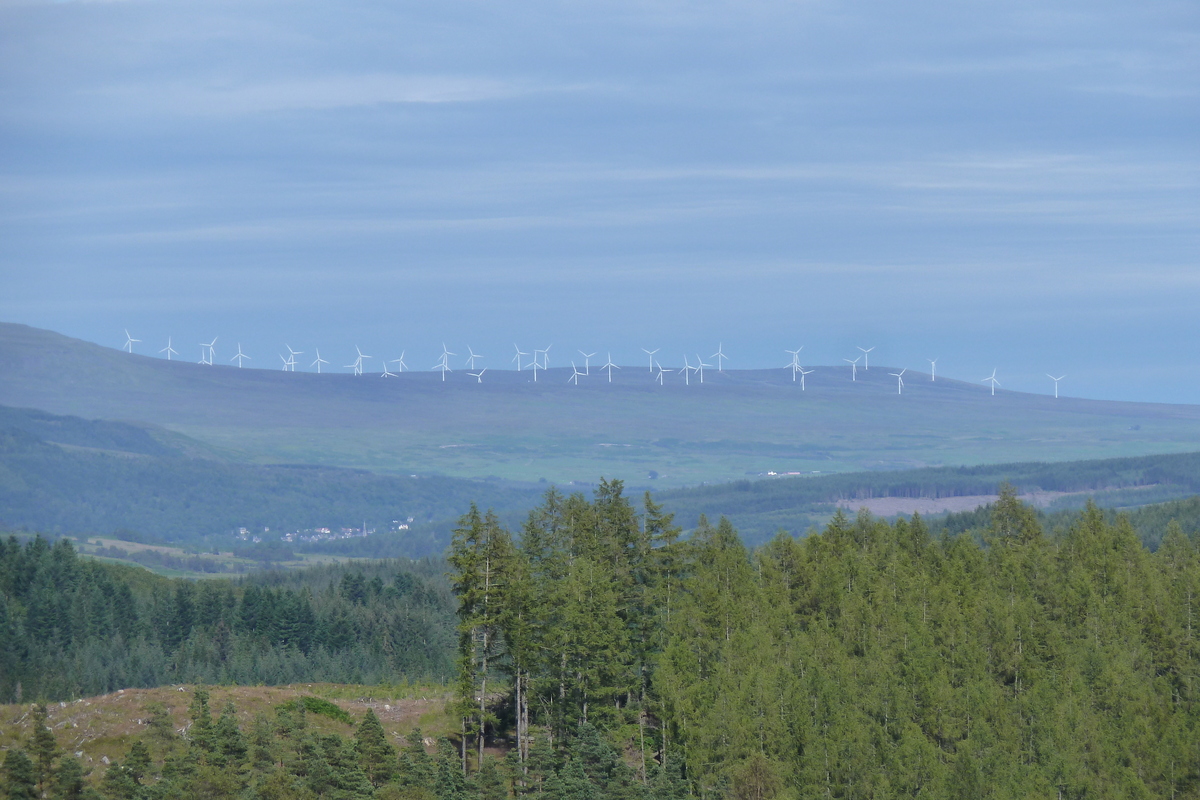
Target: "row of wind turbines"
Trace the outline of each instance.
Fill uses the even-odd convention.
[[[682,374],[686,385],[690,385],[691,376],[695,375],[700,383],[704,384],[704,370],[713,368],[714,364],[706,363],[697,353],[696,364],[692,366],[688,354],[683,356],[684,366],[677,370],[672,367],[664,368],[655,356],[661,349],[640,348],[649,358],[649,373],[659,385],[664,385],[668,374]],[[553,345],[527,352],[514,343],[514,356],[510,361],[516,365],[516,371],[532,370],[534,383],[538,381],[538,371],[549,369],[549,353]],[[813,373],[815,369],[805,369],[799,361],[803,345],[795,350],[784,349],[792,357],[785,368],[791,370],[793,383],[799,381],[802,392],[806,390],[805,377]],[[481,384],[487,368],[478,369],[476,364],[485,358],[468,347],[464,365],[467,374]],[[395,377],[409,368],[404,359],[407,352],[403,350],[399,358],[384,360],[380,377]],[[571,360],[572,374],[566,381],[578,386],[580,378],[590,377],[590,360],[598,354],[578,350],[585,364],[582,371]],[[876,347],[860,348],[859,357],[842,359],[849,364],[851,381],[857,381],[858,364],[861,360],[864,371],[869,371],[869,355]],[[430,369],[439,372],[444,383],[447,373],[453,372],[448,359],[459,354],[448,350],[443,342],[440,358]],[[198,364],[214,365],[217,336],[210,341],[198,343],[202,351]],[[296,357],[305,354],[285,344],[288,355],[279,354],[283,371],[294,372],[297,364]],[[356,345],[357,356],[354,362],[344,366],[356,375],[364,374],[364,362],[375,357],[365,353]],[[607,372],[607,382],[612,383],[613,371],[622,369],[614,363],[609,352],[603,365],[598,365],[598,370]],[[716,360],[716,370],[723,373],[724,362],[730,358],[723,352],[723,342],[709,358]],[[322,357],[318,348],[314,348],[315,358],[308,366],[321,374],[322,366],[331,363]],[[244,361],[253,359],[244,353],[239,341],[236,354],[229,359],[242,369]],[[996,376],[997,368],[979,382],[990,384],[992,397],[1000,383]],[[168,361],[179,354],[173,347],[170,335],[167,345],[157,352],[165,355]],[[905,367],[899,372],[887,373],[897,379],[897,393],[903,395]],[[134,344],[143,341],[132,337],[126,328],[126,341],[122,349],[132,354]],[[1054,398],[1059,398],[1059,383],[1067,376],[1046,374],[1054,383]],[[939,358],[927,359],[931,366],[930,381],[936,383],[936,366]],[[390,372],[389,365],[396,365],[397,373]]]

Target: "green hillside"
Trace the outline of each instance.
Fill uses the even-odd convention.
[[[121,538],[193,543],[217,536],[223,550],[232,546],[231,534],[240,527],[276,540],[280,533],[318,528],[361,527],[387,532],[395,520],[414,518],[408,529],[390,538],[390,555],[421,556],[440,552],[447,540],[427,523],[451,519],[465,512],[473,500],[501,510],[526,509],[537,502],[540,491],[503,484],[451,478],[376,475],[364,471],[301,465],[258,465],[189,455],[200,446],[173,433],[120,423],[96,421],[0,407],[0,525],[75,535],[116,534]]]
[[[983,386],[941,378],[935,383],[912,371],[902,397],[882,364],[851,383],[846,369],[817,366],[803,393],[786,370],[706,372],[704,385],[675,375],[660,387],[643,366],[627,365],[610,382],[597,371],[576,386],[568,384],[569,368],[543,371],[535,384],[529,371],[490,370],[481,384],[463,373],[407,372],[395,378],[216,367],[139,356],[19,325],[0,324],[0,403],[83,417],[151,423],[195,439],[211,451],[258,463],[293,463],[362,468],[377,472],[571,483],[618,477],[632,486],[679,486],[728,481],[771,472],[831,472],[1032,461],[1060,461],[1200,450],[1200,407],[1082,400],[1000,391],[993,398]]]
[[[994,495],[1001,483],[1011,483],[1023,492],[1066,492],[1051,506],[1064,509],[1082,507],[1089,498],[1106,507],[1135,507],[1200,493],[1200,453],[1178,454],[1052,463],[1033,462],[962,467],[927,468],[911,470],[742,481],[661,492],[655,497],[689,526],[702,513],[712,519],[727,516],[750,544],[764,542],[780,530],[801,535],[814,525],[823,525],[842,502],[883,497],[922,498],[971,497]]]

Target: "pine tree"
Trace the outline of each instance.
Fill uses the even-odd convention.
[[[83,800],[85,786],[85,773],[79,759],[73,756],[65,756],[60,761],[55,774],[53,797],[57,800]]]
[[[29,751],[33,756],[35,767],[35,771],[39,794],[46,792],[54,772],[54,761],[61,755],[55,736],[47,724],[48,712],[44,704],[37,704],[34,708],[34,722],[32,735],[29,744]]]
[[[478,753],[477,767],[481,764],[488,726],[495,723],[495,713],[487,706],[489,686],[503,643],[500,625],[503,615],[503,594],[506,584],[504,568],[512,553],[511,537],[491,511],[482,517],[473,505],[470,512],[462,517],[454,533],[448,560],[455,569],[453,577],[454,590],[459,599],[459,709],[463,719],[464,733],[474,735]],[[462,768],[466,772],[466,735],[464,735],[461,754]]]
[[[213,747],[213,722],[209,708],[209,692],[202,687],[198,687],[194,690],[192,702],[189,707],[189,716],[192,721],[191,726],[188,730],[188,739],[204,751],[211,751]]]
[[[124,765],[125,770],[136,784],[141,784],[151,765],[151,759],[149,750],[143,740],[137,739],[133,743]]]
[[[385,731],[372,709],[368,709],[355,734],[355,747],[361,767],[373,786],[377,787],[391,780],[396,770],[396,752],[394,747],[388,742]]]
[[[39,796],[37,789],[36,773],[34,764],[22,749],[13,749],[8,751],[5,757],[3,768],[5,776],[5,786],[9,800],[33,800]]]

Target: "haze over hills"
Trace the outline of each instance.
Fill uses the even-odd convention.
[[[704,383],[669,374],[661,387],[643,366],[627,365],[609,381],[596,367],[577,387],[569,383],[570,367],[541,371],[535,384],[531,371],[489,370],[481,384],[461,370],[448,374],[420,370],[392,378],[211,366],[136,355],[20,325],[0,323],[0,404],[93,418],[152,423],[193,438],[216,453],[256,463],[298,463],[361,468],[390,473],[591,483],[601,475],[637,485],[684,486],[768,473],[809,473],[1040,460],[1054,461],[1200,450],[1200,406],[1084,400],[999,391],[992,397],[987,387],[908,371],[903,395],[897,395],[893,368],[877,365],[851,382],[848,368],[816,366],[803,393],[788,369],[720,372],[706,369]]]

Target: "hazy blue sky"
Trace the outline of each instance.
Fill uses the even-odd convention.
[[[239,340],[258,366],[275,367],[284,344],[346,364],[355,346],[428,369],[445,343],[460,354],[469,343],[494,369],[506,364],[516,340],[527,350],[553,341],[558,365],[580,347],[641,364],[640,347],[661,347],[664,364],[723,345],[737,367],[782,366],[785,349],[805,344],[804,363],[831,364],[871,344],[875,363],[927,369],[925,358],[939,356],[939,373],[976,381],[997,367],[1005,388],[1051,392],[1045,372],[1065,372],[1064,394],[1197,403],[1200,394],[1200,3],[1188,2],[773,2],[543,2],[285,2],[281,0],[76,2],[0,2],[0,317],[119,347],[128,327],[146,353],[173,342],[192,361],[202,338],[218,335],[217,358],[226,360]]]

